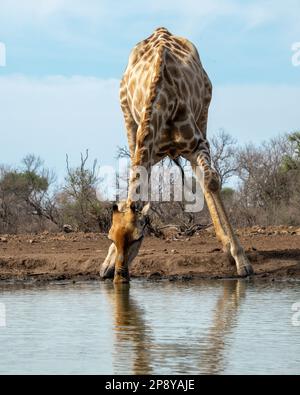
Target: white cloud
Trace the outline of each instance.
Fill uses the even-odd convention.
[[[119,104],[118,91],[119,81],[80,76],[69,78],[58,76],[36,79],[20,76],[0,77],[0,93],[1,156],[0,163],[18,163],[27,152],[34,152],[42,156],[50,167],[56,168],[62,175],[65,165],[65,154],[69,153],[71,162],[78,163],[79,154],[89,147],[92,158],[99,157],[101,164],[113,164],[116,153],[116,146],[126,144],[126,133]],[[213,133],[219,128],[224,128],[241,142],[250,141],[261,141],[282,132],[300,129],[300,116],[299,112],[300,92],[299,88],[286,85],[227,85],[215,87],[209,118],[209,134]]]
[[[236,137],[242,142],[251,141],[255,142],[262,141],[283,132],[289,132],[300,129],[300,114],[298,108],[298,104],[300,101],[300,90],[298,86],[284,85],[261,85],[227,85],[215,87],[210,113],[209,122],[209,130],[214,131],[220,128],[224,128]]]
[[[210,16],[213,18],[224,15],[230,15],[244,19],[251,27],[261,23],[275,19],[282,20],[286,18],[292,20],[296,23],[297,17],[297,10],[299,11],[299,0],[287,0],[283,2],[280,0],[254,0],[250,3],[242,0],[185,0],[184,2],[181,0],[156,0],[146,3],[139,0],[131,0],[127,2],[120,0],[88,0],[84,1],[80,0],[25,0],[21,2],[18,0],[1,0],[1,15],[5,18],[8,16],[12,18],[17,18],[24,21],[29,18],[36,21],[58,15],[73,16],[95,20],[99,23],[109,16],[111,23],[122,17],[130,17],[163,13],[167,13],[170,15],[177,15],[181,21],[187,18],[196,21],[196,18]]]
[[[0,42],[0,67],[5,67],[6,65],[6,47],[4,43]]]
[[[230,29],[231,23],[240,23],[237,34],[233,33],[234,37],[243,38],[243,30],[249,30],[269,24],[275,24],[277,29],[281,30],[281,37],[285,36],[286,41],[297,41],[300,34],[299,14],[300,8],[299,0],[287,0],[283,2],[279,0],[255,0],[248,2],[241,0],[154,0],[147,2],[136,0],[125,1],[121,0],[21,0],[0,0],[0,34],[13,37],[17,29],[21,31],[28,28],[33,30],[37,28],[40,33],[64,43],[70,43],[79,47],[93,47],[98,48],[100,44],[105,48],[109,47],[114,35],[123,35],[128,38],[141,37],[146,34],[151,34],[154,28],[160,25],[164,25],[177,34],[186,36],[194,40],[201,34],[208,31],[208,26],[224,33],[226,38],[231,37]]]
[[[32,17],[33,16],[41,18],[47,17],[54,14],[58,12],[63,12],[67,11],[75,14],[79,11],[81,12],[88,7],[84,6],[80,6],[80,2],[76,0],[71,1],[67,0],[25,0],[21,2],[18,0],[1,0],[1,10],[3,14],[6,13],[12,16],[16,16],[24,18]],[[94,1],[88,1],[83,4],[91,6]]]
[[[105,80],[89,77],[75,77],[69,78],[57,76],[39,79],[33,79],[22,76],[0,77],[0,89],[1,163],[17,163],[27,152],[33,152],[42,156],[52,168],[57,168],[60,172],[65,166],[65,154],[69,153],[71,162],[78,162],[79,154],[89,147],[92,157],[98,157],[102,163],[113,163],[116,152],[116,145],[125,143],[125,132],[118,96],[119,80]]]

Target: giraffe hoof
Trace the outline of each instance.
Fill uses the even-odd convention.
[[[113,283],[116,284],[128,284],[129,282],[129,277],[118,276],[117,274],[117,276],[115,275]]]
[[[240,247],[238,252],[235,255],[233,252],[232,256],[234,257],[237,269],[238,276],[243,277],[251,276],[254,272],[252,266],[249,261],[243,249]]]
[[[241,277],[247,277],[253,275],[254,273],[253,269],[250,263],[246,264],[248,265],[241,266],[237,268],[238,275]]]
[[[113,279],[114,277],[114,273],[115,269],[114,264],[113,266],[101,267],[100,272],[100,279],[104,280],[107,279]]]

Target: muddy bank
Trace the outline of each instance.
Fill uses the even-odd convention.
[[[110,243],[105,234],[85,234],[81,233],[61,234],[50,234],[45,233],[37,235],[0,235],[0,280],[9,281],[90,280],[99,279],[99,268],[105,257]],[[222,252],[212,229],[206,229],[191,237],[187,237],[176,233],[169,232],[163,240],[153,237],[146,237],[139,254],[132,265],[130,272],[132,277],[141,277],[153,279],[167,278],[171,280],[178,279],[207,278],[223,278],[236,277],[235,267]],[[239,235],[248,256],[253,265],[256,277],[271,279],[300,279],[300,229],[295,227],[280,227],[264,228],[255,227],[248,229],[240,230]]]

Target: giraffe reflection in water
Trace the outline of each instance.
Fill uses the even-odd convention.
[[[151,355],[149,351],[151,343],[151,329],[146,323],[144,319],[144,311],[135,301],[130,294],[130,284],[124,284],[116,284],[112,287],[106,288],[106,295],[112,308],[112,313],[114,321],[114,333],[115,337],[114,342],[114,362],[115,373],[124,374],[128,373],[133,374],[152,374],[151,363]]]
[[[222,373],[226,365],[226,349],[230,348],[231,335],[237,323],[240,306],[245,296],[245,282],[241,280],[229,280],[223,282],[221,292],[218,296],[209,320],[205,316],[206,329],[200,317],[195,317],[195,321],[199,318],[199,326],[190,330],[186,325],[183,336],[176,331],[176,321],[169,320],[165,321],[159,323],[151,320],[141,302],[131,295],[129,284],[105,284],[105,293],[112,309],[114,338],[113,343],[114,373],[119,374],[162,374],[172,372],[178,374],[195,374],[199,373],[214,374]],[[185,324],[183,311],[183,317],[179,317],[178,324],[181,328]],[[162,307],[162,313],[165,320],[168,315],[168,309]],[[158,335],[160,330],[164,330],[164,336]],[[204,282],[200,287],[206,287],[208,283]],[[178,301],[178,310],[180,310],[180,301]]]

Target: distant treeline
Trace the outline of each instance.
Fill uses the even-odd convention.
[[[300,132],[282,135],[265,142],[258,146],[253,144],[240,145],[227,133],[221,130],[210,139],[213,166],[219,174],[222,185],[222,194],[231,219],[234,225],[240,227],[258,225],[300,225]],[[30,154],[23,159],[19,167],[13,168],[3,163],[0,167],[0,233],[11,233],[51,231],[59,231],[65,228],[87,232],[92,231],[107,232],[110,226],[112,204],[98,200],[96,191],[101,189],[101,181],[97,177],[97,161],[88,166],[88,151],[82,157],[78,166],[70,167],[67,157],[66,166],[66,174],[62,185],[56,184],[56,175],[44,166],[44,162],[38,156]],[[151,227],[154,231],[167,224],[173,223],[183,230],[192,229],[194,225],[210,223],[210,219],[206,208],[198,213],[189,213],[184,211],[184,204],[180,202],[167,202],[163,203],[153,203],[150,221]],[[119,156],[126,156],[129,152],[124,148],[119,148]],[[232,184],[233,179],[235,187],[231,188],[225,185]]]

